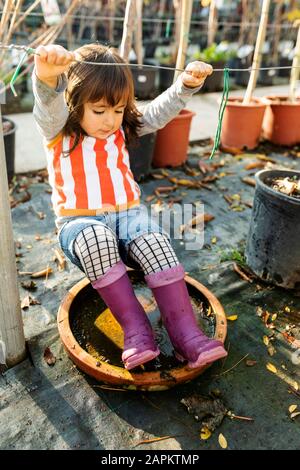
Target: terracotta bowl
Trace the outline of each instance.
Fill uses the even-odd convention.
[[[193,379],[203,372],[209,365],[192,370],[177,361],[173,354],[173,350],[165,329],[162,326],[158,309],[150,289],[145,285],[142,272],[133,270],[128,270],[136,294],[150,319],[161,353],[158,358],[129,372],[122,367],[121,357],[123,342],[123,331],[86,277],[71,288],[61,303],[58,313],[58,327],[61,339],[68,354],[75,364],[84,372],[100,381],[127,389],[136,390],[159,391],[168,389],[176,385]],[[207,335],[224,342],[226,337],[227,329],[226,316],[220,303],[214,295],[205,287],[193,278],[186,276],[186,281],[198,322]]]

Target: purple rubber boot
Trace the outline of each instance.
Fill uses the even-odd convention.
[[[122,355],[122,360],[126,369],[130,370],[153,359],[158,356],[160,352],[155,343],[152,328],[149,320],[142,306],[136,297],[125,267],[124,263],[120,261],[112,267],[100,278],[91,284],[98,292],[121,326],[124,332],[124,349]]]
[[[162,319],[174,348],[177,359],[182,361],[187,360],[188,362],[187,366],[191,369],[200,367],[226,356],[228,355],[221,342],[207,337],[198,327],[184,278],[185,272],[182,265],[177,266],[155,273],[144,276],[147,284],[152,290],[154,296],[161,313]]]

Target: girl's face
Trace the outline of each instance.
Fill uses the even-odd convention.
[[[87,135],[100,139],[106,139],[120,128],[122,124],[126,104],[124,100],[118,102],[116,106],[111,107],[103,98],[99,101],[94,103],[90,102],[84,103],[84,113],[80,125]]]

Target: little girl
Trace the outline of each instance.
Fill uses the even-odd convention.
[[[187,101],[202,85],[206,77],[212,73],[212,66],[201,62],[191,62],[172,86],[143,109],[137,109],[134,99],[134,90],[131,72],[127,66],[96,65],[98,63],[119,64],[124,62],[114,49],[96,44],[82,46],[74,54],[57,45],[40,46],[35,57],[35,69],[33,75],[33,89],[35,98],[34,115],[39,129],[44,138],[48,161],[49,181],[53,191],[52,196],[60,246],[68,258],[84,272],[124,330],[124,347],[122,358],[125,368],[130,370],[155,358],[160,352],[155,342],[150,322],[135,295],[126,270],[126,264],[137,263],[144,273],[147,284],[152,290],[177,357],[180,361],[187,361],[188,368],[197,368],[227,355],[222,343],[207,337],[197,325],[184,278],[185,272],[170,244],[168,236],[140,207],[140,190],[132,175],[126,145],[137,137],[153,132],[163,127],[183,109]]]

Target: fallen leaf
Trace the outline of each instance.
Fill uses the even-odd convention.
[[[150,202],[157,197],[154,195],[150,195],[146,197],[145,200],[146,202]]]
[[[253,187],[257,186],[256,185],[255,179],[253,178],[248,177],[244,177],[240,179],[244,182],[244,183]]]
[[[198,183],[197,182],[186,179],[178,179],[177,182],[177,184],[184,186],[190,187],[194,187],[198,185]]]
[[[53,272],[51,268],[49,267],[47,267],[47,268],[41,271],[37,272],[31,274],[31,278],[47,277],[47,276]]]
[[[273,345],[269,345],[268,348],[268,353],[271,357],[272,356],[274,355],[276,351]]]
[[[212,237],[211,242],[212,244],[216,244],[217,242],[217,237]]]
[[[257,363],[257,361],[249,359],[247,360],[246,361],[246,365],[249,367],[255,366]]]
[[[234,321],[237,320],[238,316],[239,315],[229,315],[231,316],[227,316],[226,319],[230,321]]]
[[[155,179],[163,179],[166,177],[162,174],[156,174],[152,173],[151,176]]]
[[[60,271],[64,271],[66,266],[66,260],[64,256],[58,249],[54,249],[54,251],[55,255],[53,260],[56,261],[58,261],[58,270]]]
[[[210,183],[216,181],[218,178],[218,176],[214,175],[209,175],[211,176],[207,176],[201,180],[201,184],[202,182],[205,183]]]
[[[188,221],[187,224],[185,224],[181,225],[180,229],[181,233],[188,228],[192,228],[195,227],[200,224],[206,223],[214,219],[215,218],[213,215],[209,214],[199,214]]]
[[[232,205],[233,201],[231,197],[232,196],[227,195],[223,195],[223,197],[228,204],[231,205]]]
[[[260,161],[256,162],[252,162],[246,165],[245,168],[246,170],[250,170],[258,168],[264,168],[266,164],[267,163],[261,162],[263,161]]]
[[[291,413],[290,418],[293,418],[291,419],[295,418],[295,417],[300,415],[300,412],[293,412],[295,413]]]
[[[297,405],[290,405],[288,409],[290,413],[292,413],[297,409]]]
[[[29,295],[28,295],[22,300],[21,305],[21,309],[29,308],[30,305],[39,305],[41,304],[38,300],[33,298]]]
[[[44,356],[43,354],[44,359],[49,366],[53,366],[55,364],[56,360],[56,358],[51,351],[49,347],[47,347],[44,352]]]
[[[228,147],[221,145],[220,150],[221,148],[222,152],[229,153],[235,155],[241,155],[243,153],[242,149],[234,147]]]
[[[205,214],[204,215],[204,221],[205,223],[210,221],[214,219],[216,217],[208,213],[207,213]]]
[[[275,374],[277,374],[277,368],[271,363],[267,363],[266,366],[267,369],[271,372]]]
[[[175,185],[173,186],[163,186],[157,187],[154,191],[155,195],[158,197],[159,197],[163,194],[169,193],[175,190],[176,190],[177,186]]]
[[[23,281],[22,280],[21,285],[24,289],[26,289],[30,291],[36,290],[37,286],[35,282],[33,281]]]
[[[210,171],[212,171],[212,166],[208,164],[201,160],[199,160],[199,163],[198,163],[200,171],[204,174],[205,174]]]
[[[273,159],[264,155],[256,154],[258,155],[255,155],[257,159],[262,160],[260,161],[270,162],[275,164],[277,163],[276,160]]]
[[[200,172],[186,165],[184,168],[185,173],[190,176],[199,176],[200,174]]]
[[[227,447],[227,441],[225,437],[222,433],[220,433],[218,439],[219,445],[220,443],[221,448],[226,449]]]
[[[266,346],[270,345],[269,344],[269,337],[265,335],[263,337],[263,341]]]
[[[169,439],[176,437],[177,436],[163,436],[165,437],[161,437],[149,439],[140,441],[136,444],[134,445],[137,446],[143,444],[151,443],[164,440]]]
[[[28,295],[22,300],[21,305],[21,309],[29,308],[30,304],[30,296]]]
[[[206,440],[210,438],[212,434],[210,430],[206,427],[201,428],[200,437],[202,440]]]

